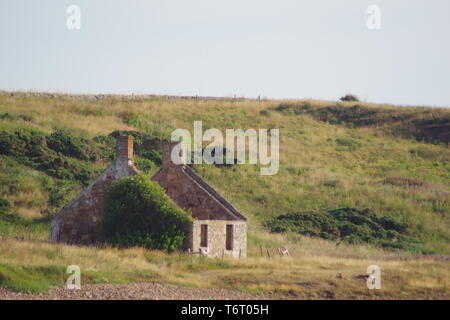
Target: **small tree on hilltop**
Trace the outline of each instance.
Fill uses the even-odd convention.
[[[359,101],[358,97],[355,95],[351,94],[347,94],[339,99],[342,101],[349,102],[354,102]]]
[[[151,249],[164,249],[170,251],[180,248],[183,244],[192,222],[191,218],[183,211],[174,205],[160,186],[156,182],[150,181],[148,177],[140,175],[123,178],[115,182],[108,188],[105,199],[105,205],[102,223],[102,232],[105,240],[119,247],[126,247],[139,246]]]

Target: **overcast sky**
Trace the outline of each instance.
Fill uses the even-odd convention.
[[[191,95],[264,97],[275,98],[312,98],[334,100],[347,93],[353,93],[366,101],[411,105],[450,106],[450,0],[306,0],[91,0],[0,0],[0,90],[27,90],[81,93],[137,93]],[[68,30],[66,23],[69,16],[66,12],[68,5],[78,5],[81,10],[81,30]],[[369,29],[366,24],[369,14],[365,11],[373,3],[381,8],[381,30]]]

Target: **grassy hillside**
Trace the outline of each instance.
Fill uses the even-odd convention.
[[[346,207],[372,210],[379,219],[386,217],[406,226],[405,236],[417,239],[417,245],[408,248],[412,253],[450,254],[450,151],[448,147],[450,128],[450,109],[414,107],[400,107],[352,102],[249,100],[245,99],[189,99],[161,97],[73,97],[61,95],[43,95],[2,93],[0,97],[0,197],[7,198],[13,205],[12,211],[28,219],[26,223],[3,222],[0,226],[0,234],[9,238],[14,237],[32,241],[48,239],[48,223],[45,217],[51,216],[96,176],[112,159],[114,143],[111,133],[118,130],[139,131],[142,144],[138,145],[137,166],[149,173],[156,171],[160,160],[160,140],[168,138],[173,128],[185,128],[193,131],[193,120],[203,120],[204,131],[208,128],[280,128],[280,171],[275,176],[260,176],[258,166],[244,165],[218,167],[198,164],[194,169],[249,218],[249,252],[258,255],[260,245],[271,247],[286,245],[317,255],[335,255],[335,242],[305,238],[290,232],[283,235],[270,234],[266,222],[281,215],[310,212],[315,213]],[[346,245],[346,250],[362,257],[369,255],[391,255],[370,247]],[[19,259],[10,262],[2,253],[0,263],[20,263]]]

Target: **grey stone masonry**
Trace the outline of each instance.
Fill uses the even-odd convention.
[[[163,164],[161,169],[152,176],[151,179],[158,182],[165,190],[167,194],[180,208],[190,211],[194,220],[192,230],[186,246],[195,253],[200,251],[209,256],[220,256],[229,255],[238,258],[242,258],[246,256],[247,243],[247,219],[235,208],[188,166],[184,165],[176,165],[170,159],[172,148],[177,144],[169,143],[164,148]],[[202,246],[202,225],[207,226],[203,229],[207,231],[206,240],[206,246]],[[227,241],[227,224],[229,233]]]

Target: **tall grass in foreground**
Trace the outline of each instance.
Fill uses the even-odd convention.
[[[389,254],[356,258],[346,257],[351,248],[344,248],[342,253],[335,249],[335,254],[320,255],[308,254],[308,249],[292,248],[290,257],[274,256],[270,259],[259,256],[254,252],[246,259],[239,260],[228,258],[221,259],[205,258],[179,253],[168,254],[160,251],[150,251],[138,248],[124,249],[81,247],[22,241],[8,239],[0,243],[0,285],[15,290],[38,292],[44,290],[53,285],[64,285],[68,275],[64,273],[67,266],[74,264],[79,265],[83,274],[82,283],[122,283],[132,281],[154,281],[201,288],[217,287],[254,292],[271,292],[308,298],[359,298],[375,296],[387,298],[407,295],[415,298],[436,297],[448,294],[447,281],[450,275],[447,261],[421,259],[393,260]],[[382,272],[383,290],[374,293],[366,289],[365,279],[361,277],[366,274],[367,267],[372,264],[380,265]],[[320,249],[323,244],[312,241],[309,245]]]

